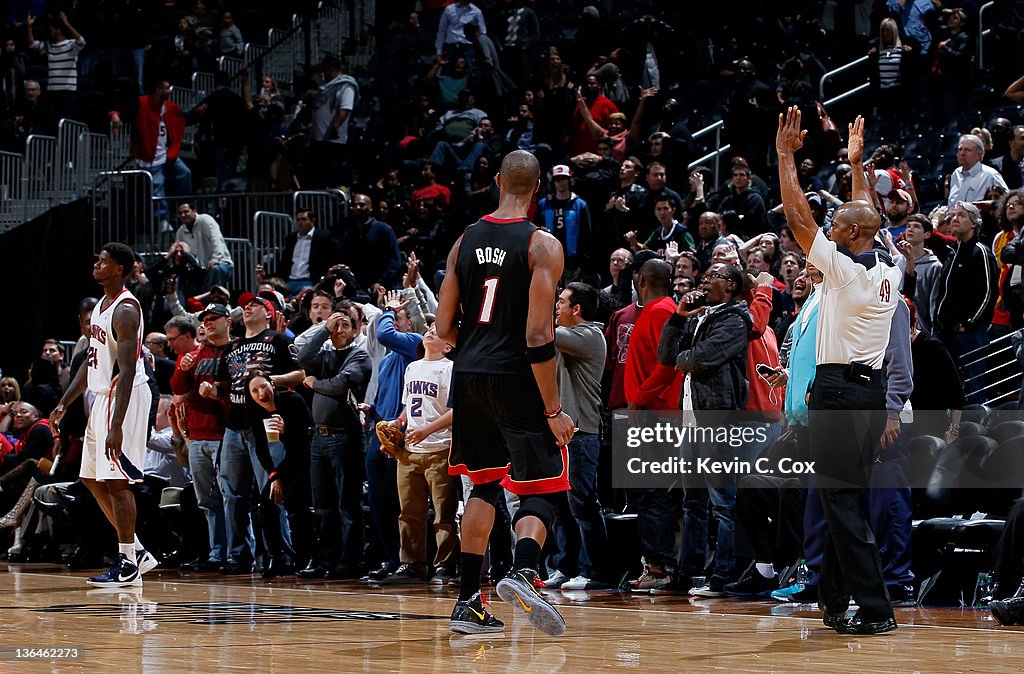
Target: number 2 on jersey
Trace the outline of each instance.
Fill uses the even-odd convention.
[[[492,317],[499,280],[499,277],[489,277],[483,282],[484,296],[478,320],[479,324],[491,324]]]
[[[891,290],[890,281],[887,279],[883,279],[880,285],[879,297],[881,302],[886,303],[890,301],[891,294]]]

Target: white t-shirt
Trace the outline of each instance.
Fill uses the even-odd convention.
[[[856,362],[868,365],[873,369],[881,369],[889,340],[891,320],[897,304],[902,273],[897,266],[887,264],[877,252],[866,253],[858,260],[848,252],[842,251],[819,230],[812,245],[808,258],[822,273],[824,280],[816,291],[820,296],[820,304],[816,348],[817,364],[846,364]]]
[[[405,371],[402,401],[405,408],[407,431],[423,427],[439,418],[449,410],[448,404],[453,362],[447,358],[432,361],[423,359],[410,363]],[[408,444],[408,450],[413,453],[431,453],[449,449],[451,440],[451,427],[431,434],[418,445]]]
[[[137,161],[140,168],[154,168],[165,165],[167,158],[167,139],[168,135],[167,128],[165,121],[166,103],[161,106],[159,118],[159,124],[154,158],[152,162]]]

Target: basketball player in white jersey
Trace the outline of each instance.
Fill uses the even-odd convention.
[[[104,289],[104,297],[92,313],[89,349],[85,367],[80,368],[50,418],[52,428],[57,428],[66,408],[88,388],[95,397],[90,413],[83,446],[80,476],[117,532],[119,543],[119,557],[107,572],[88,580],[89,584],[101,587],[126,587],[143,585],[141,575],[157,565],[156,559],[144,550],[135,533],[136,507],[131,485],[143,480],[142,470],[149,427],[149,415],[152,399],[142,355],[143,331],[140,303],[124,286],[124,277],[134,267],[134,252],[122,243],[109,243],[103,247],[93,268],[93,278]]]

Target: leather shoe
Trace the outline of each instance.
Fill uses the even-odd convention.
[[[378,582],[392,573],[394,569],[389,562],[385,562],[380,567],[369,572],[363,579],[372,582]]]
[[[245,575],[253,573],[253,566],[251,562],[240,563],[235,561],[228,561],[219,567],[218,571],[222,575]]]
[[[846,611],[841,612],[831,613],[826,610],[823,616],[823,624],[830,628],[838,630],[838,626],[846,621]]]
[[[223,563],[204,557],[200,557],[180,565],[179,569],[183,571],[192,572],[213,572],[218,571],[221,567]]]
[[[268,579],[287,575],[291,575],[295,573],[294,567],[286,562],[282,557],[272,557],[263,569],[261,573],[263,578]]]
[[[897,624],[893,616],[888,617],[877,621],[870,621],[864,620],[859,611],[853,617],[840,623],[835,629],[840,634],[868,635],[879,634],[897,629]]]
[[[339,565],[327,571],[326,578],[334,580],[346,580],[357,579],[361,577],[361,571],[357,566],[345,565]]]
[[[297,576],[307,579],[319,579],[324,578],[327,574],[327,569],[323,566],[311,562],[305,568],[298,571]]]

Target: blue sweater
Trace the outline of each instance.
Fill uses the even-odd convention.
[[[422,342],[422,336],[416,333],[404,333],[397,330],[394,323],[396,313],[390,309],[386,309],[377,321],[376,336],[380,344],[389,349],[389,353],[382,359],[378,371],[378,385],[375,406],[375,411],[380,418],[387,421],[397,418],[401,410],[401,404],[404,374],[406,367],[413,361],[419,358],[419,348]]]

